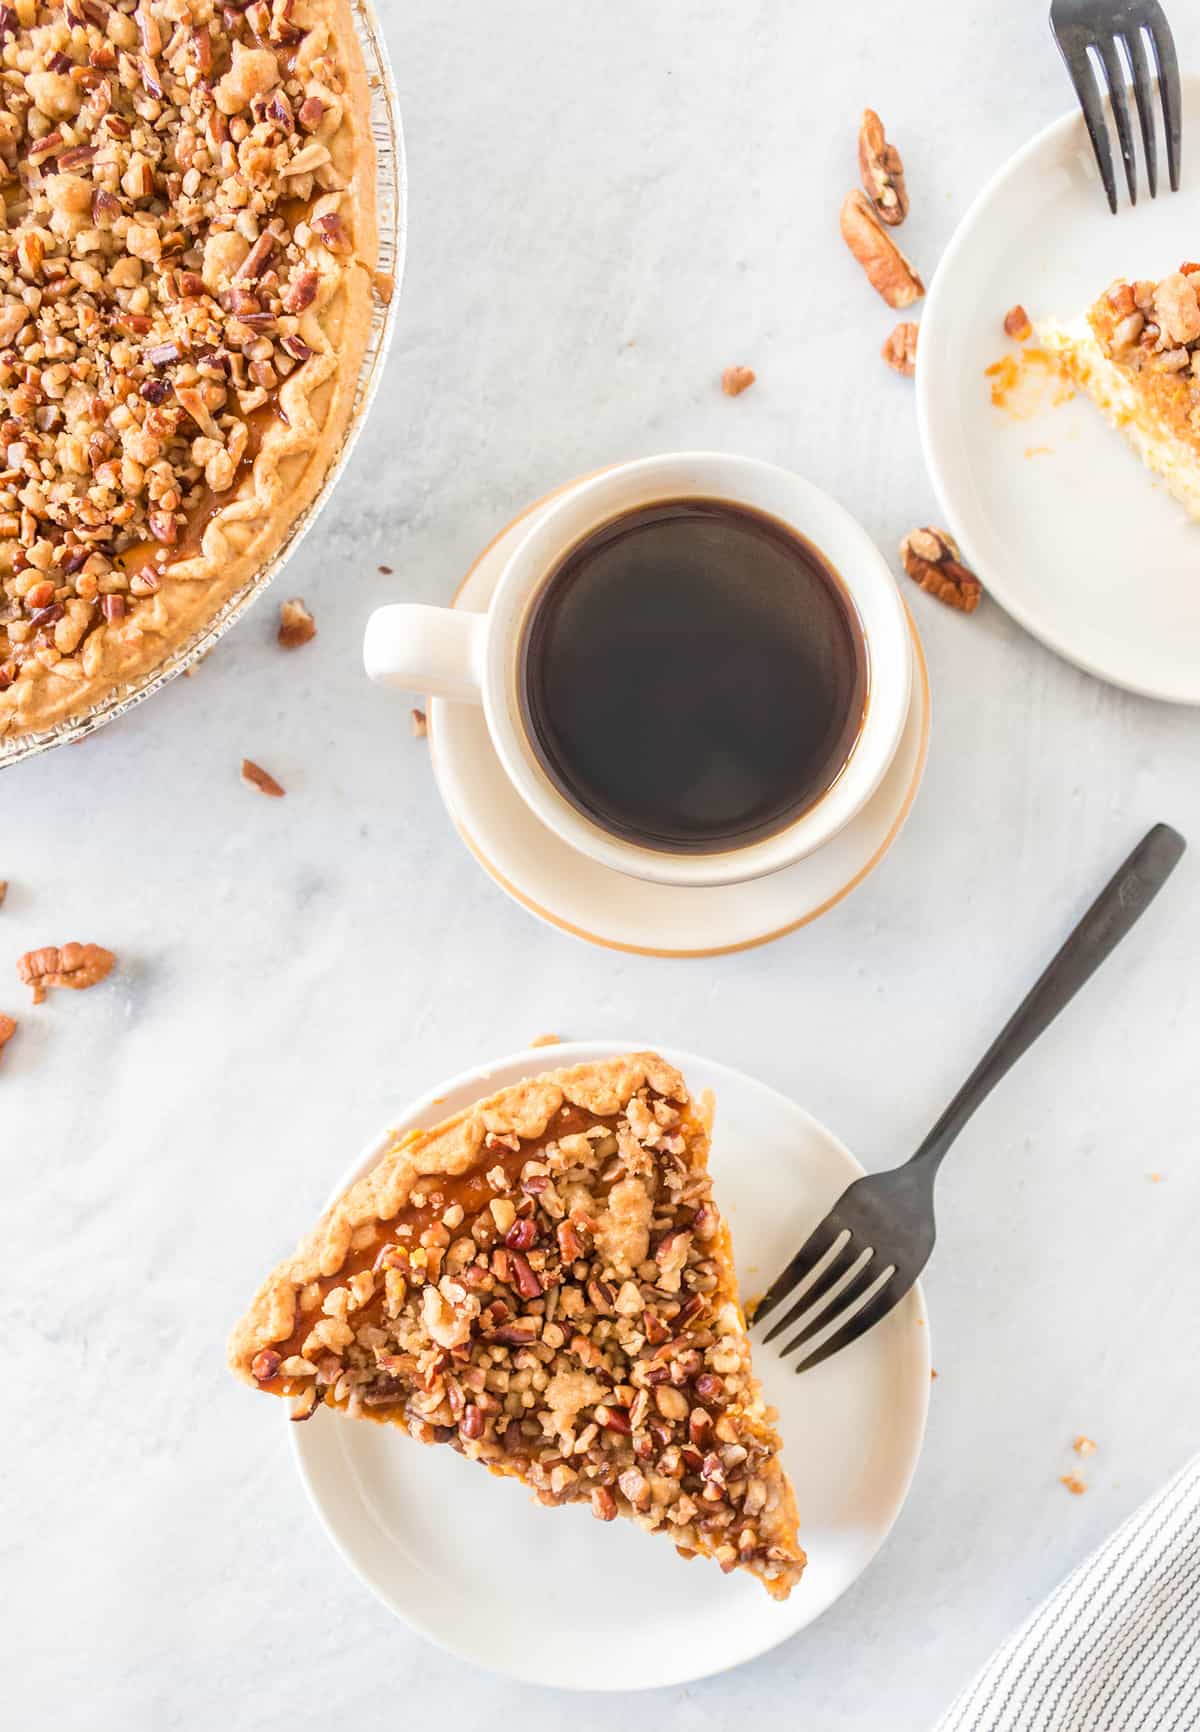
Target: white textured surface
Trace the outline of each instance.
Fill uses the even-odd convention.
[[[197,672],[95,739],[12,769],[0,781],[0,1006],[19,1009],[10,963],[28,945],[78,936],[118,950],[121,972],[102,989],[27,1012],[0,1069],[7,1408],[0,1457],[5,1722],[29,1732],[420,1725],[656,1723],[669,1732],[802,1720],[809,1732],[923,1732],[985,1655],[1050,1586],[1195,1447],[1199,1179],[1194,1107],[1200,940],[1200,717],[1105,690],[1029,641],[990,605],[966,621],[916,598],[936,695],[930,773],[908,829],[879,873],[823,922],[763,952],[694,964],[629,958],[582,949],[509,905],[456,842],[401,704],[358,675],[364,613],[388,595],[445,600],[469,557],[527,499],[582,468],[656,448],[717,444],[790,463],[850,503],[886,548],[930,512],[907,383],[884,373],[875,351],[891,323],[836,239],[858,109],[873,101],[904,147],[915,204],[905,243],[928,270],[983,175],[1067,100],[1042,8],[843,6],[818,25],[807,8],[759,3],[470,8],[388,0],[413,185],[409,272],[390,378],[337,501],[277,593],[306,596],[321,636],[292,657],[274,647],[274,605],[262,604]],[[1148,823],[1165,816],[1191,834],[1195,849],[1137,934],[971,1126],[944,1175],[939,1252],[928,1280],[939,1381],[915,1492],[886,1550],[851,1595],[806,1634],[750,1669],[646,1703],[562,1699],[476,1675],[408,1634],[359,1589],[318,1534],[292,1473],[276,1412],[224,1375],[223,1338],[265,1260],[287,1246],[347,1160],[406,1095],[547,1028],[576,1036],[646,1029],[756,1072],[812,1108],[871,1165],[907,1154],[1076,914]],[[1057,1484],[1079,1429],[1101,1443],[1079,1500]],[[281,777],[289,797],[268,803],[237,780],[247,752]],[[714,388],[727,362],[753,363],[761,382],[736,402]],[[1181,59],[1195,59],[1200,27],[1176,6]]]

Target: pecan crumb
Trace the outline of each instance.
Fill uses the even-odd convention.
[[[259,790],[263,794],[274,798],[283,797],[286,792],[279,782],[260,766],[247,758],[242,760],[241,773],[243,781]]]
[[[1081,1433],[1074,1440],[1072,1447],[1077,1456],[1086,1458],[1097,1453],[1098,1446],[1092,1439]]]
[[[721,378],[721,387],[724,394],[731,397],[738,397],[756,382],[756,373],[752,368],[742,365],[735,365],[725,368]]]
[[[1087,1489],[1086,1483],[1075,1474],[1068,1474],[1061,1477],[1060,1482],[1068,1491],[1077,1496],[1083,1494]]]
[[[28,952],[17,960],[17,973],[22,982],[30,986],[34,1004],[44,1002],[47,988],[56,987],[84,990],[103,980],[111,970],[116,959],[113,953],[96,944],[72,941],[60,947],[46,946]]]
[[[18,1025],[15,1019],[0,1011],[0,1052],[15,1032]]]
[[[561,1043],[561,1038],[558,1034],[549,1033],[538,1036],[530,1042],[531,1048],[539,1048],[553,1046]]]
[[[881,354],[886,363],[894,370],[906,376],[912,376],[915,372],[919,326],[912,322],[900,322],[882,345]]]
[[[875,208],[863,192],[856,188],[847,194],[840,212],[840,227],[843,238],[875,289],[890,307],[898,309],[911,305],[924,294],[924,285],[920,276],[882,225]]]
[[[902,160],[896,148],[887,141],[883,124],[877,113],[869,108],[864,111],[858,138],[858,156],[863,187],[873,203],[880,220],[890,226],[897,226],[905,220],[909,207]]]
[[[1033,334],[1032,325],[1022,304],[1015,304],[1006,314],[1003,322],[1005,334],[1016,341],[1023,342]]]
[[[427,718],[425,712],[418,708],[413,708],[410,712],[410,722],[412,733],[415,738],[422,738],[426,736],[427,730]]]
[[[384,564],[380,564],[377,568],[378,572],[383,575],[394,575],[394,568]]]
[[[963,564],[957,542],[945,531],[927,527],[912,532],[901,542],[900,557],[904,570],[920,587],[947,605],[965,613],[972,613],[978,605],[982,592],[980,580]]]
[[[310,641],[317,633],[315,620],[301,599],[295,598],[281,603],[278,641],[281,647],[292,650]]]
[[[938,1380],[939,1374],[935,1368],[931,1368],[930,1376],[932,1381]]]

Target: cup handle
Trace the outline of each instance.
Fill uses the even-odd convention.
[[[368,619],[363,644],[364,667],[369,678],[378,683],[402,687],[455,701],[481,703],[487,614],[416,604],[390,604],[375,610]]]

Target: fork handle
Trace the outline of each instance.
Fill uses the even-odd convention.
[[[929,1169],[930,1180],[954,1139],[993,1088],[1074,997],[1108,955],[1133,928],[1175,868],[1186,848],[1184,838],[1171,827],[1160,822],[1147,833],[1090,907],[922,1143],[909,1164],[921,1163]]]

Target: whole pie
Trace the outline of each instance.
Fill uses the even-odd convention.
[[[318,490],[350,416],[376,288],[375,177],[365,74],[346,0],[16,0],[0,6],[0,171],[5,205],[0,258],[0,741],[83,711],[161,662],[261,568]]]
[[[652,1053],[640,1053],[541,1075],[495,1093],[428,1131],[410,1131],[334,1203],[295,1252],[269,1275],[230,1341],[230,1366],[250,1384],[292,1400],[292,1419],[307,1420],[322,1406],[393,1423],[423,1444],[448,1444],[470,1460],[526,1483],[545,1506],[585,1502],[602,1522],[622,1515],[671,1538],[685,1556],[713,1557],[726,1572],[743,1567],[784,1599],[804,1570],[793,1494],[779,1457],[780,1441],[754,1372],[734,1275],[729,1233],[711,1193],[707,1115],[691,1101],[680,1073]]]
[[[1157,281],[1116,279],[1084,315],[1069,321],[1046,320],[1037,331],[1069,378],[1086,390],[1111,423],[1124,434],[1149,468],[1163,477],[1170,492],[1197,518],[1200,513],[1200,264],[1186,261],[1179,270]]]

